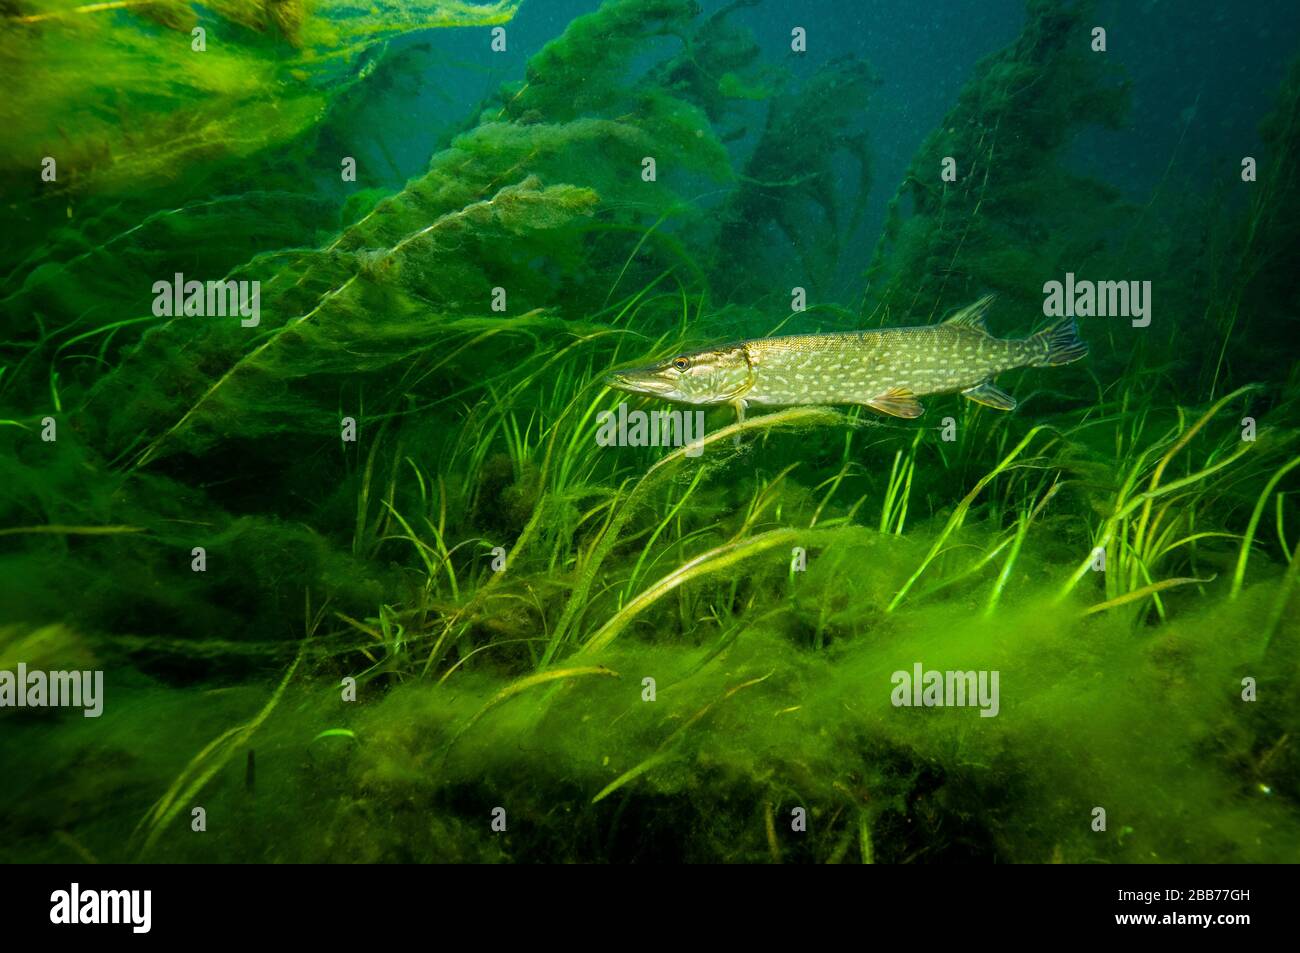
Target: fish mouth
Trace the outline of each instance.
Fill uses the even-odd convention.
[[[659,377],[652,372],[633,370],[625,372],[608,374],[604,379],[604,384],[613,389],[634,393],[658,396],[662,396],[672,393],[675,388],[674,384]]]

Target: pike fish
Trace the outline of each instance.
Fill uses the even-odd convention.
[[[995,339],[984,325],[993,296],[989,294],[936,325],[755,339],[679,355],[656,365],[609,374],[604,383],[615,389],[693,405],[732,404],[741,420],[749,406],[787,406],[856,403],[899,418],[917,418],[924,412],[918,397],[957,392],[978,403],[1004,411],[1014,410],[1017,401],[992,383],[997,375],[1016,368],[1057,366],[1079,360],[1089,352],[1070,317],[1024,339]]]

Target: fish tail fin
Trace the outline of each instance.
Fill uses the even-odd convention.
[[[1073,317],[1063,317],[1043,330],[1031,336],[1028,340],[1032,349],[1031,366],[1053,366],[1067,364],[1085,357],[1089,351],[1089,346],[1079,336],[1076,322]]]

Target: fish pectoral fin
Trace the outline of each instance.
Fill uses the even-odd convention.
[[[902,418],[912,419],[922,415],[924,409],[910,390],[900,387],[895,387],[876,397],[865,401],[866,405],[879,412]]]
[[[985,381],[980,384],[962,391],[962,395],[975,402],[998,410],[1009,411],[1016,409],[1017,402],[1013,397],[998,388],[990,381]]]
[[[736,421],[737,425],[744,423],[746,414],[745,413],[749,403],[741,397],[731,401],[732,406],[736,413]],[[741,435],[737,432],[733,437],[733,446],[738,449],[741,445]]]

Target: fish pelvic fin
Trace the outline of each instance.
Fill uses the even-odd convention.
[[[1017,407],[1017,400],[994,385],[991,380],[986,380],[980,384],[962,391],[963,396],[977,403],[1002,411],[1012,411]]]
[[[883,394],[865,401],[866,405],[879,412],[906,419],[913,419],[922,415],[925,410],[911,391],[901,387],[896,387],[889,390]]]
[[[941,323],[949,325],[973,328],[988,334],[985,322],[988,310],[995,297],[992,293],[982,297],[972,304],[962,308],[946,319]]]
[[[1073,317],[1063,317],[1045,329],[1031,336],[1028,340],[1032,349],[1032,356],[1028,366],[1053,366],[1067,364],[1085,357],[1089,351],[1089,346],[1079,336],[1076,322]]]

